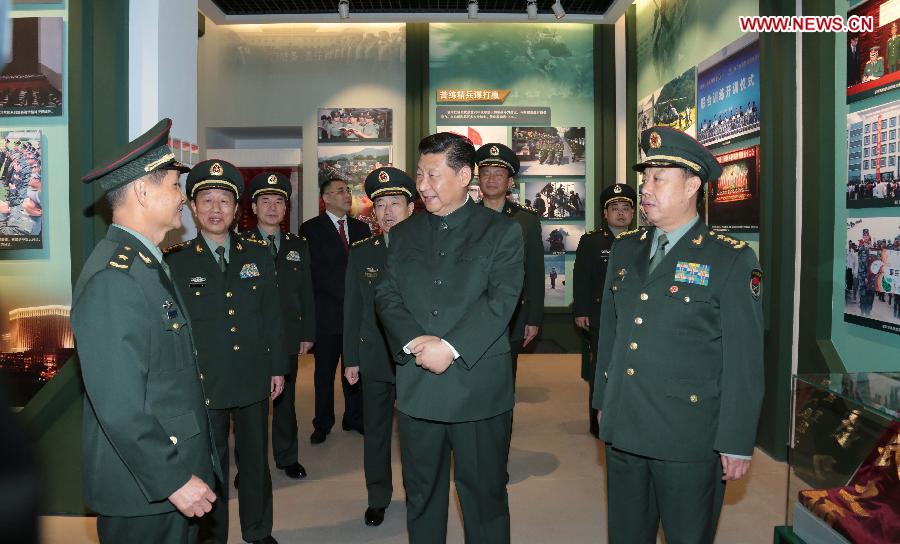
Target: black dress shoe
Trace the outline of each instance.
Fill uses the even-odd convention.
[[[346,422],[342,422],[342,429],[345,431],[355,431],[364,436],[364,429],[363,425],[352,425]]]
[[[311,444],[321,444],[326,440],[327,434],[324,430],[316,429],[311,433],[310,440]]]
[[[295,463],[285,466],[278,466],[277,468],[283,470],[286,475],[290,478],[295,479],[303,479],[307,477],[307,473],[304,467],[299,463]]]
[[[368,526],[377,526],[381,525],[383,521],[386,508],[378,508],[368,507],[365,513],[365,524]]]
[[[251,544],[278,544],[278,542],[271,536],[267,536],[267,537],[253,541],[253,543]]]

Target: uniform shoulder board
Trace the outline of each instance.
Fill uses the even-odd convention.
[[[726,235],[721,234],[714,231],[709,231],[710,238],[713,239],[726,246],[736,250],[740,250],[748,246],[747,242],[742,240],[738,240]]]
[[[107,267],[108,269],[129,270],[134,260],[136,252],[136,249],[131,245],[123,243],[110,255]]]
[[[269,241],[260,239],[247,237],[248,236],[242,236],[243,240],[251,243],[265,247],[268,246]]]
[[[186,241],[181,243],[173,245],[163,249],[163,253],[167,255],[168,254],[176,252],[190,245],[192,241]]]
[[[630,237],[640,233],[644,232],[644,229],[640,228],[635,229],[622,232],[618,235],[617,234],[616,239],[621,239]]]
[[[373,239],[374,239],[374,235],[369,237],[355,242],[350,246],[352,247],[356,247],[364,244],[368,242]]]

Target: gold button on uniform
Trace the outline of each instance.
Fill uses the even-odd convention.
[[[610,289],[614,292],[617,292],[618,288],[617,286],[614,286]],[[600,300],[598,297],[597,301],[599,302]]]
[[[173,445],[177,445],[178,440],[176,436],[170,436],[169,438]]]
[[[631,342],[629,345],[629,349],[633,350],[631,351],[636,351],[638,348],[638,344],[635,342]]]
[[[172,327],[174,330],[178,330],[180,328],[180,324],[176,322],[177,323],[173,323]]]
[[[629,368],[625,371],[628,376],[632,376],[635,374],[635,370],[633,368]]]
[[[640,296],[640,300],[645,301],[646,301],[649,299],[649,295],[646,293],[641,293]]]
[[[234,351],[238,351],[240,350],[240,346],[238,345],[234,345],[233,348]]]
[[[234,294],[230,291],[229,291],[224,295],[228,298],[231,298],[233,295]]]
[[[691,394],[689,398],[690,402],[695,404],[699,401],[699,397],[695,394]]]
[[[205,401],[206,406],[209,406],[210,405],[210,401],[211,400],[207,399]]]
[[[236,326],[232,326],[230,329],[230,332],[235,333],[236,333],[238,329],[237,328]]]
[[[684,298],[684,302],[687,303],[689,303],[691,299],[690,298],[689,296],[685,296]]]
[[[228,311],[228,315],[231,316],[235,315],[235,310],[233,309],[229,309]]]
[[[643,321],[644,320],[640,317],[636,317],[633,322],[637,325],[642,325]]]
[[[204,380],[205,378],[203,373],[200,373],[199,376],[200,380]]]
[[[199,296],[201,294],[200,291],[195,291],[195,296]]]

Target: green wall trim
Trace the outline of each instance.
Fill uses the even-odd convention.
[[[624,182],[637,190],[638,186],[638,178],[637,173],[631,169],[632,164],[637,163],[638,151],[637,116],[637,27],[636,6],[633,4],[627,8],[625,24],[625,61],[626,65],[625,76],[626,80],[625,97],[626,110],[625,115],[625,151],[626,175]],[[637,214],[635,214],[635,225],[637,221]]]
[[[406,29],[406,170],[414,179],[418,157],[418,144],[420,140],[429,134],[429,23],[407,23]]]
[[[594,92],[594,179],[591,212],[593,216],[592,224],[598,229],[602,223],[601,193],[604,188],[616,182],[616,118],[615,25],[601,25],[593,26]]]

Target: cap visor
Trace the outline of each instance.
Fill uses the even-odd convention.
[[[173,159],[173,160],[161,166],[160,169],[175,170],[181,173],[186,173],[190,172],[190,167],[180,162]]]

